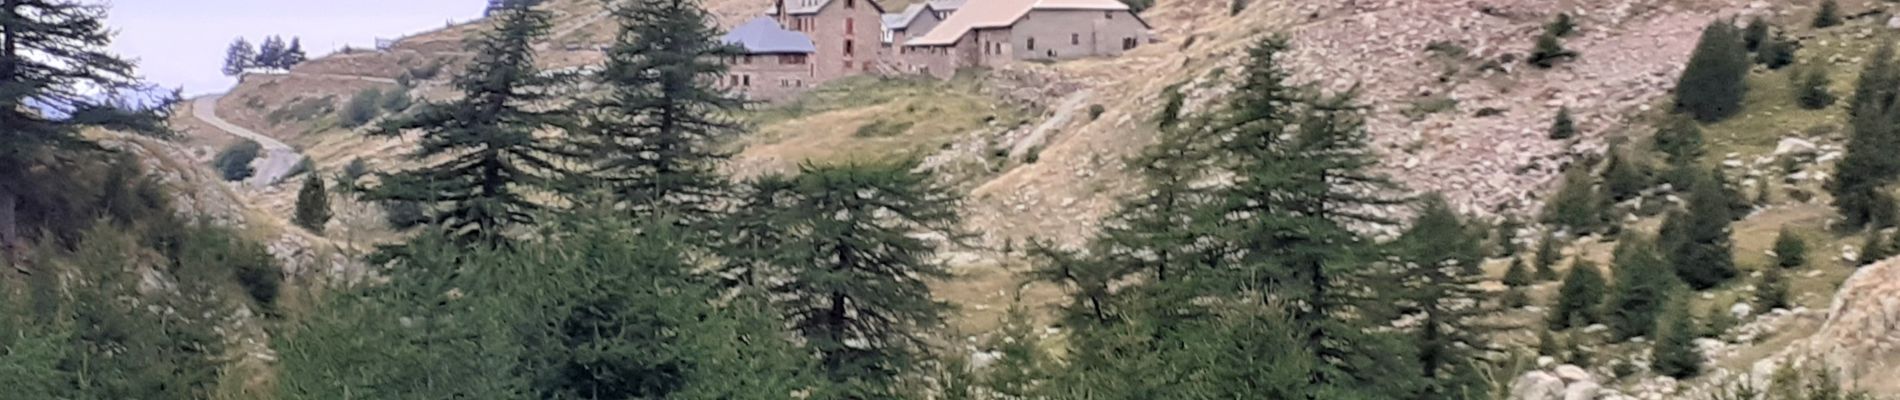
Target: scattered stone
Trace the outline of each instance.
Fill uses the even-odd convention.
[[[1562,380],[1544,371],[1532,371],[1524,374],[1514,381],[1510,389],[1511,399],[1522,400],[1557,400],[1562,398],[1565,386]]]
[[[1598,398],[1601,386],[1594,382],[1585,381],[1574,383],[1565,388],[1562,398],[1562,400],[1594,400]]]
[[[1736,318],[1745,318],[1751,315],[1753,311],[1752,305],[1745,303],[1736,303],[1729,308],[1729,313]]]
[[[1582,368],[1575,365],[1567,364],[1557,366],[1554,370],[1555,375],[1567,383],[1588,382],[1593,382],[1594,378],[1586,371]]]

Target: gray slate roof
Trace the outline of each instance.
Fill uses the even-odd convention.
[[[741,45],[749,54],[800,53],[815,53],[815,47],[809,37],[803,33],[784,29],[774,18],[761,16],[750,20],[734,28],[720,38],[723,43]]]
[[[919,15],[928,9],[935,9],[926,3],[910,4],[906,9],[899,13],[889,13],[881,15],[885,28],[890,29],[905,29]]]

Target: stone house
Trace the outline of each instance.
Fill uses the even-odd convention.
[[[963,68],[996,66],[1012,62],[1030,60],[1056,60],[1119,55],[1151,40],[1149,25],[1119,0],[968,0],[927,33],[903,42],[896,57],[909,70],[946,78]]]
[[[873,0],[777,0],[776,5],[768,12],[783,28],[807,35],[816,49],[809,58],[814,74],[811,84],[819,84],[840,78],[879,70],[881,60],[879,54],[884,8]]]
[[[785,29],[772,17],[761,16],[739,25],[721,37],[722,42],[742,48],[744,54],[724,60],[729,69],[717,84],[721,87],[750,99],[767,101],[781,99],[800,92],[820,82],[814,57],[818,49],[806,34]]]
[[[939,24],[947,14],[936,9],[929,2],[910,5],[901,12],[882,15],[883,31],[882,44],[886,47],[892,47],[928,32]]]

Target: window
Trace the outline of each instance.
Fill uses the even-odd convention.
[[[1127,50],[1135,48],[1137,44],[1137,40],[1134,38],[1123,38],[1122,44],[1123,50]]]
[[[1104,14],[1105,19],[1113,19],[1114,12],[1112,11],[1105,11]]]
[[[752,55],[748,54],[743,56],[743,60],[742,63],[747,65],[752,64],[753,59]]]
[[[843,45],[844,55],[851,56],[855,54],[854,41],[850,39],[845,39]]]
[[[845,8],[850,9],[854,9],[855,7],[855,0],[846,0],[845,3]]]
[[[751,80],[749,75],[743,75],[741,76],[742,80],[742,86],[746,86],[747,87],[751,86]]]
[[[849,35],[855,33],[855,29],[854,19],[848,17],[845,21],[845,34]]]
[[[1071,44],[1074,45],[1079,45],[1079,34],[1076,34],[1072,33],[1071,38]]]
[[[784,55],[781,55],[779,60],[781,65],[789,65],[804,64],[806,56],[802,54],[788,54]]]
[[[843,65],[844,69],[848,70],[854,67],[854,62],[848,60],[843,62]]]
[[[1029,50],[1035,50],[1036,46],[1035,43],[1035,39],[1032,37],[1027,39],[1026,48]]]

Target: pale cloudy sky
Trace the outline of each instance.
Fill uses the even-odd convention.
[[[183,87],[188,95],[223,92],[235,81],[219,73],[225,49],[234,38],[244,37],[257,44],[265,35],[300,36],[306,49],[313,57],[348,45],[369,48],[376,38],[390,38],[440,28],[450,21],[463,21],[479,17],[487,0],[109,0],[111,8],[108,23],[118,34],[112,49],[119,54],[139,61],[141,73],[150,81],[168,87]]]

